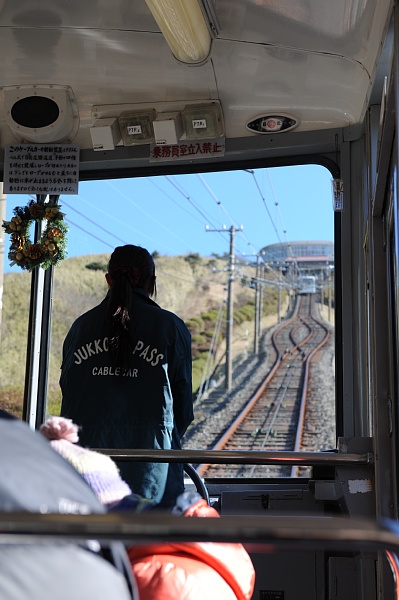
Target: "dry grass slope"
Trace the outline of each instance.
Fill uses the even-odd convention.
[[[53,307],[49,373],[49,412],[56,412],[60,399],[58,383],[61,360],[62,342],[72,322],[81,314],[100,302],[106,293],[106,285],[104,274],[109,254],[88,255],[65,260],[54,269]],[[156,258],[157,280],[157,302],[163,307],[176,313],[186,321],[214,309],[218,310],[226,295],[227,279],[228,275],[224,270],[227,265],[226,260],[203,257],[195,254],[186,256],[161,256]],[[25,374],[26,348],[31,277],[27,272],[7,273],[4,278],[3,304],[0,347],[0,406],[18,414],[22,405]],[[253,301],[254,291],[248,287],[241,285],[238,278],[235,284],[235,305],[242,306]],[[240,278],[246,275],[250,279],[254,274],[252,267],[241,266]]]

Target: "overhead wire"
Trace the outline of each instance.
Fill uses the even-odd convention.
[[[283,221],[279,205],[272,180],[270,176],[269,169],[266,169],[266,172],[271,190],[273,195],[274,201],[276,207],[276,211],[279,217],[281,226],[282,226],[286,244],[296,270],[298,267],[297,260],[292,249],[291,243],[288,237],[288,234]]]
[[[200,215],[204,218],[206,223],[208,222],[216,229],[217,227],[205,213],[199,208],[191,197],[181,186],[177,185],[175,181],[169,176],[164,176],[167,181],[189,202]]]
[[[244,171],[252,175],[254,181],[257,188],[266,210],[276,234],[279,242],[281,244],[283,243],[280,236],[276,225],[273,219],[265,198],[260,187],[258,182],[256,178],[255,171],[251,169],[244,169]],[[270,176],[267,170],[266,170],[272,190],[274,196],[275,204],[278,206],[276,199],[276,197],[273,186],[271,182]],[[267,262],[261,252],[260,255],[261,260],[265,263]],[[295,256],[294,258],[294,263],[296,264]],[[286,233],[285,228],[283,233]]]
[[[217,348],[217,343],[219,336],[224,314],[227,301],[227,296],[222,301],[219,309],[210,345],[207,355],[206,363],[204,369],[199,389],[197,393],[196,400],[199,401],[203,395],[207,393],[209,386],[211,373],[209,371],[211,364],[211,360],[215,357]]]
[[[169,176],[164,177],[193,207],[201,216],[205,222],[204,224],[208,223],[216,229],[217,225],[213,221],[213,219],[203,211],[189,194]],[[145,214],[178,240],[187,243],[176,235],[174,232],[152,217],[149,213],[132,201],[130,197],[122,192],[110,182],[106,182],[112,189]],[[112,219],[135,232],[143,236],[143,232],[132,227],[125,222],[115,218],[112,214],[108,213],[97,206],[95,206],[86,200],[81,198],[85,202],[90,206],[106,215],[108,218]],[[203,184],[228,217],[234,222],[231,216],[223,205],[203,178],[200,178]],[[64,204],[85,218],[91,223],[96,224],[95,222],[69,204],[64,201]],[[156,187],[171,200],[175,201],[170,195],[153,181],[151,180],[152,185]],[[98,227],[119,241],[123,241],[117,236],[101,226]],[[164,246],[161,242],[144,234],[146,238],[157,244]],[[228,234],[228,229],[226,232],[222,231],[218,232],[224,241],[226,240],[226,234]],[[253,247],[255,253],[255,248],[244,234],[243,236],[246,240],[248,245]],[[200,220],[196,216],[188,212],[192,217]],[[186,210],[176,202],[175,202],[182,210]],[[245,257],[245,252],[238,251]]]
[[[147,217],[156,223],[160,227],[162,228],[179,241],[187,245],[187,241],[181,238],[175,234],[172,230],[167,227],[152,215],[135,202],[129,196],[119,189],[109,181],[106,181],[107,185],[113,189],[121,196],[127,200],[127,202],[139,210]]]
[[[111,232],[97,223],[86,215],[77,209],[72,206],[67,202],[63,198],[62,202],[62,206],[66,206],[96,226],[103,231],[116,239],[124,244],[129,244],[126,241],[116,236]],[[74,226],[103,244],[112,249],[115,247],[108,243],[103,239],[98,237],[90,231],[79,225],[73,221],[69,218],[65,217],[66,222]],[[157,271],[170,278],[198,285],[198,282],[194,282],[186,278],[178,276],[158,268]],[[208,283],[212,284],[213,282],[209,281]],[[204,279],[200,283],[204,283]]]
[[[280,243],[282,243],[281,240],[278,230],[275,224],[269,209],[265,198],[264,197],[261,189],[255,175],[255,171],[251,169],[244,169],[244,171],[251,174],[259,193],[264,205],[273,227]]]
[[[219,207],[223,210],[226,215],[230,220],[236,229],[239,229],[239,227],[227,210],[224,206],[221,201],[216,195],[205,180],[202,175],[198,174],[196,175],[210,194],[214,199]],[[247,237],[243,229],[242,230],[243,236],[249,246],[251,246],[256,255],[257,251],[254,245],[250,241]],[[245,253],[241,252],[239,253],[245,256]]]
[[[99,224],[95,221],[91,219],[86,215],[66,202],[67,201],[63,200],[62,203],[70,209],[72,210],[103,231],[112,237],[126,245],[129,242],[127,242],[121,238],[120,238]],[[90,232],[86,231],[89,235],[93,235]],[[78,227],[76,224],[73,225]],[[80,227],[80,229],[84,229],[82,228]],[[92,236],[95,237],[97,236]]]
[[[182,186],[177,184],[171,176],[164,176],[167,181],[182,195],[201,216],[206,223],[217,229],[217,226],[212,219],[206,213],[183,188]],[[177,239],[185,243],[182,239],[175,235],[173,231],[166,227],[141,207],[131,200],[131,198],[120,190],[110,182],[106,182],[107,184],[130,203],[153,220],[160,226]],[[198,178],[219,207],[230,220],[234,226],[238,229],[238,225],[224,205],[214,192],[201,174],[197,174]],[[64,201],[64,204],[76,212],[103,231],[123,243],[127,243],[126,242],[79,211]],[[273,220],[264,197],[261,190],[254,171],[245,169],[244,171],[249,172],[253,177],[264,204],[266,208],[280,243],[281,241],[277,228]],[[143,235],[142,231],[136,229],[117,219],[97,206],[92,205],[86,200],[84,200],[87,204],[100,211],[108,217],[122,224],[132,230]],[[178,203],[163,189],[151,179],[150,183],[156,187],[180,208],[199,221],[198,217],[186,210]],[[259,252],[248,238],[242,229],[243,237],[249,247],[251,248],[255,257]],[[218,232],[224,240],[229,232],[226,228],[226,232],[222,231]],[[249,256],[246,252],[238,249],[238,251],[245,259]],[[163,244],[147,235],[144,236],[157,244]],[[274,189],[272,187],[274,196],[275,197]],[[267,172],[267,176],[271,179]],[[95,235],[94,238],[99,239]],[[275,203],[278,206],[277,200]],[[92,233],[86,232],[90,235]]]
[[[92,237],[98,241],[111,248],[114,249],[114,246],[111,245],[106,242],[102,239],[98,237],[81,226],[74,222],[70,219],[69,218],[65,218],[65,220],[68,224],[72,224],[75,228],[76,227]]]
[[[125,244],[126,242],[117,237],[113,234],[91,219],[73,207],[69,204],[63,199],[62,202],[62,206],[66,206],[71,209],[103,231],[119,240],[120,241]],[[79,225],[73,221],[68,217],[65,216],[65,221],[70,224],[79,229],[91,237],[92,237],[103,244],[111,248],[115,248],[103,240],[103,239],[98,237],[90,231]],[[33,198],[32,194],[29,196]]]
[[[196,175],[200,180],[209,193],[214,199],[219,207],[224,211],[226,215],[232,222],[235,227],[237,227],[237,225],[229,214],[228,212],[222,203],[217,197],[213,191],[205,180],[202,175],[197,173]]]
[[[183,206],[180,204],[169,194],[159,185],[154,181],[154,178],[147,178],[147,181],[151,183],[153,185],[163,194],[170,200],[174,203],[182,210],[188,214],[194,219],[201,223],[203,223],[204,222],[200,219],[194,214],[188,210]]]
[[[283,222],[278,200],[277,199],[273,183],[268,169],[265,169],[268,180],[272,193],[277,214],[279,218],[282,229],[285,236],[287,239],[287,231]]]
[[[80,195],[78,200],[83,202],[97,211],[102,213],[109,219],[113,220],[121,225],[125,228],[130,230],[134,232],[140,236],[145,238],[158,245],[164,246],[169,249],[165,244],[163,244],[157,240],[137,229],[133,227],[125,221],[118,219],[113,215],[104,210],[97,205],[91,203]],[[87,218],[84,214],[83,217]],[[61,201],[64,203],[64,200]]]

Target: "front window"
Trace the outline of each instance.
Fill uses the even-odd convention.
[[[146,247],[154,257],[157,271],[157,304],[176,313],[184,320],[192,335],[194,420],[183,441],[185,449],[210,449],[219,446],[228,449],[319,450],[335,448],[334,332],[334,247],[330,173],[321,166],[309,165],[276,168],[87,182],[80,182],[78,196],[61,196],[59,202],[69,228],[66,259],[54,268],[53,307],[46,411],[48,415],[59,413],[61,397],[59,379],[63,339],[73,321],[102,300],[107,290],[105,274],[110,254],[116,246],[131,243]],[[30,275],[7,261],[9,237],[5,235],[4,281],[0,355],[0,407],[20,416],[22,412],[30,293]],[[304,361],[323,338],[323,330],[328,339],[309,364],[308,403],[304,416],[300,439],[290,431],[299,417],[302,374],[294,373],[294,364],[299,355]],[[225,444],[222,439],[248,402],[253,400],[261,386],[266,386],[260,412],[249,411],[243,423],[237,425],[235,439]],[[291,469],[277,473],[273,467],[238,467],[237,476],[288,475]],[[29,202],[29,197],[8,195],[5,219],[11,219],[14,207]],[[291,361],[290,373],[281,372],[264,385],[265,380],[279,360],[287,365]],[[299,285],[306,277],[311,285],[304,290]],[[287,324],[295,317],[300,319],[290,329]],[[213,469],[212,473],[223,476],[223,471]],[[306,470],[299,470],[296,475],[306,475]]]

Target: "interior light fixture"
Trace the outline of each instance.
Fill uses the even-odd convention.
[[[207,139],[218,138],[224,134],[224,130],[222,114],[220,105],[215,102],[209,103],[194,105],[187,105],[182,113],[183,124],[187,139],[191,140],[200,139]]]
[[[211,39],[210,30],[201,7],[199,0],[145,0],[155,20],[172,52],[176,59],[184,63],[191,64],[196,64],[204,62],[209,56],[211,48]]]
[[[118,119],[123,142],[125,146],[154,143],[154,135],[153,122],[156,117],[156,112],[153,108],[148,110],[126,111],[121,114]]]

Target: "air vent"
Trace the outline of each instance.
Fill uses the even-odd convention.
[[[71,142],[76,136],[79,125],[79,118],[76,101],[70,86],[50,85],[35,85],[33,86],[19,86],[5,87],[1,89],[6,112],[6,121],[17,141],[22,142],[50,143]]]

